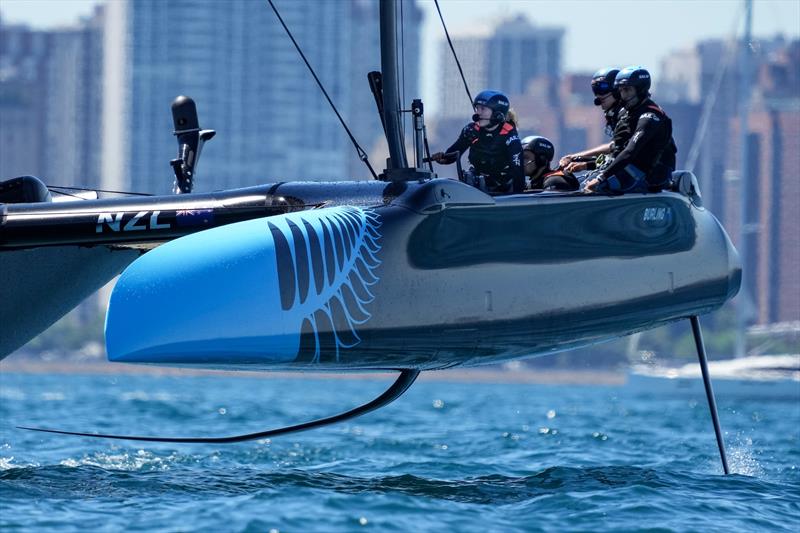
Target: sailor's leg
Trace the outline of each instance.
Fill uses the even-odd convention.
[[[629,193],[634,192],[648,192],[648,186],[645,173],[632,164],[628,164],[623,168],[608,177],[597,190],[603,190],[611,192]]]
[[[544,180],[544,190],[569,191],[575,191],[579,189],[580,185],[577,179],[574,175],[565,173],[561,175],[556,174],[548,177]]]

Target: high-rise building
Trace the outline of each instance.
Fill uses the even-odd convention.
[[[39,176],[50,184],[98,187],[100,183],[100,138],[102,59],[102,8],[98,8],[94,15],[73,28],[37,32],[24,26],[7,26],[0,23],[0,169],[0,178],[29,174]]]
[[[525,92],[531,80],[540,77],[558,80],[561,74],[563,28],[534,26],[522,15],[515,18],[502,22],[488,41],[487,72],[487,82],[489,86],[498,87],[510,94],[521,94]]]
[[[730,136],[730,117],[736,113],[739,82],[739,74],[737,68],[737,48],[736,43],[713,39],[702,41],[685,49],[676,51],[664,58],[661,66],[662,76],[654,81],[657,102],[669,112],[672,107],[677,106],[694,110],[684,115],[683,123],[673,119],[673,125],[681,124],[682,129],[673,133],[679,149],[678,157],[680,166],[686,167],[690,153],[695,152],[701,156],[694,156],[694,172],[698,177],[704,197],[705,205],[714,211],[719,217],[723,217],[727,206],[723,176],[729,160],[732,156],[728,143],[719,141]],[[696,134],[703,109],[710,105],[710,112],[704,127],[706,132],[701,140]],[[686,119],[691,123],[691,127],[686,128]]]
[[[178,0],[171,2],[120,0],[108,4],[106,124],[105,175],[117,174],[123,182],[115,185],[165,194],[170,188],[173,174],[168,162],[177,155],[170,115],[170,102],[181,93],[196,100],[201,127],[217,130],[217,136],[204,147],[194,190],[201,191],[278,181],[368,178],[369,174],[363,164],[358,176],[349,176],[354,151],[347,136],[270,7],[259,0],[233,0],[229,2],[210,2],[203,0]],[[379,65],[377,3],[359,1],[323,2],[315,0],[275,1],[278,10],[344,119],[357,119],[347,125],[367,150],[380,126],[377,114],[373,110],[368,127],[361,127],[374,104],[366,82],[366,71]],[[419,24],[411,24],[405,38],[413,43],[413,60],[418,64]],[[421,16],[412,2],[409,22]],[[418,78],[414,71],[408,79]],[[359,73],[357,86],[353,79]]]
[[[100,163],[101,159],[102,77],[103,56],[102,43],[102,28],[103,10],[99,7],[94,16],[77,28],[53,31],[50,35],[51,45],[47,60],[44,65],[45,93],[39,104],[43,113],[44,135],[41,155],[44,159],[44,174],[50,182],[59,185],[74,185],[90,188],[101,187]]]
[[[40,97],[37,93],[41,76],[41,66],[47,54],[47,35],[43,32],[36,32],[24,26],[15,26],[5,25],[0,19],[0,179],[29,174],[34,175],[41,174],[43,169],[40,160],[41,148],[40,127],[41,113],[37,104]]]
[[[44,31],[32,30],[24,26],[6,26],[0,20],[0,180],[22,175],[35,175],[49,185],[55,185],[97,188],[101,185],[101,139],[103,56],[103,7],[98,7],[92,15],[73,27]],[[102,298],[93,297],[78,308],[73,316],[84,323],[96,319]]]
[[[752,322],[763,325],[800,322],[800,233],[796,229],[800,223],[800,189],[796,179],[791,179],[800,165],[800,41],[787,42],[781,36],[773,39],[760,39],[747,44],[753,75],[748,85],[750,105],[746,143],[748,164],[746,186],[753,231],[748,232],[746,263],[742,268],[749,301],[740,304],[750,308]],[[675,140],[685,156],[696,141],[698,153],[695,170],[700,180],[704,202],[724,223],[735,244],[740,247],[741,171],[741,146],[739,116],[740,70],[737,62],[742,45],[710,39],[669,56],[662,65],[663,80],[657,80],[658,102],[663,103],[673,119]],[[703,140],[698,139],[697,126],[687,128],[707,106],[711,106]],[[672,110],[689,109],[688,113],[678,115]]]
[[[452,41],[469,86],[473,93],[488,88],[500,90],[511,96],[526,93],[529,85],[535,78],[545,78],[553,80],[550,90],[554,96],[561,75],[563,28],[535,26],[525,17],[520,15],[512,19],[501,21],[489,35],[477,35],[457,37]],[[443,40],[440,51],[440,117],[444,119],[470,116],[470,103],[467,98],[460,75],[447,42]]]
[[[469,116],[471,111],[471,103],[468,97],[457,65],[447,42],[443,41],[440,46],[439,70],[440,74],[438,83],[439,93],[438,97],[439,109],[436,116],[437,120],[449,120],[456,119],[460,121]],[[453,46],[458,56],[467,84],[472,90],[472,97],[483,88],[488,86],[486,37],[471,36],[453,37]]]
[[[751,108],[748,119],[748,137],[749,168],[747,190],[750,200],[750,218],[755,224],[755,231],[749,233],[748,263],[743,270],[752,293],[753,321],[761,325],[780,323],[796,323],[800,321],[800,235],[796,228],[800,225],[800,183],[794,177],[800,165],[800,39],[789,43],[777,39],[767,43],[755,69]],[[735,244],[739,245],[741,172],[739,157],[732,157],[727,168],[729,204],[724,221],[731,233]],[[738,118],[732,118],[729,146],[737,155],[740,148]]]

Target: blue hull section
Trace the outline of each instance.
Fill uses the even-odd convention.
[[[294,361],[299,353],[303,327],[317,333],[336,331],[329,325],[343,318],[346,326],[336,340],[340,348],[349,347],[358,342],[355,326],[370,316],[363,307],[370,296],[363,291],[377,280],[371,272],[378,263],[374,256],[378,249],[375,217],[357,208],[335,207],[242,222],[194,234],[165,244],[135,261],[121,276],[112,294],[106,324],[107,349],[110,360],[195,365],[223,361],[227,364],[278,364]]]
[[[112,361],[205,367],[292,370],[434,369],[462,365],[477,365],[544,354],[607,340],[717,309],[738,292],[741,274],[738,256],[715,217],[684,195],[667,193],[618,197],[531,194],[492,198],[456,181],[436,180],[391,191],[393,196],[359,197],[359,203],[339,201],[332,207],[310,210],[300,187],[280,199],[300,208],[292,212],[210,229],[169,242],[139,258],[122,275],[112,295],[106,326],[107,349]]]

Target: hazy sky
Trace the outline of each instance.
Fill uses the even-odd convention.
[[[592,71],[607,65],[641,64],[649,68],[657,79],[660,59],[669,52],[708,37],[728,37],[741,30],[743,0],[440,0],[440,6],[451,35],[485,31],[494,26],[494,22],[520,13],[525,15],[536,25],[565,27],[567,31],[564,43],[564,68],[569,71]],[[98,0],[0,0],[0,11],[7,22],[22,22],[41,28],[72,24],[81,16],[89,14]],[[781,33],[789,37],[800,37],[800,0],[754,0],[753,29],[754,39]],[[433,100],[440,41],[445,39],[433,0],[421,0],[420,4],[426,13],[423,48],[423,96],[429,110],[435,110],[436,104]]]

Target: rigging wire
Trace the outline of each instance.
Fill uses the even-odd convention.
[[[57,190],[53,191],[53,189],[61,189],[81,191],[88,191],[134,196],[154,196],[150,193],[144,193],[124,191],[118,191],[78,187],[63,186],[55,185],[46,185],[48,190],[69,196],[81,197]]]
[[[321,91],[336,115],[345,130],[356,150],[361,161],[365,163],[374,179],[379,180],[378,176],[369,162],[367,154],[359,144],[351,132],[314,70],[278,11],[272,0],[267,0],[279,21],[306,65]]]
[[[208,210],[218,209],[220,213],[233,213],[259,209],[266,211],[270,208],[262,206],[242,205],[222,205],[220,200],[213,200],[214,205],[200,204],[196,200],[192,199],[194,203],[186,206],[182,209],[174,209],[171,211],[187,211]],[[7,212],[6,215],[13,218],[70,215],[68,216],[96,215],[96,212],[88,211],[85,209],[78,208],[74,210],[61,210],[57,208],[55,210],[29,211],[15,211]],[[311,202],[291,206],[303,209],[319,209],[327,206],[328,201],[321,201],[319,202]],[[78,204],[79,202],[75,202],[70,201],[60,203],[52,204],[48,202],[40,202],[41,205],[50,207],[73,203]],[[171,199],[176,199],[181,196],[189,196],[187,195],[161,195],[161,198],[169,197]],[[12,207],[16,204],[5,204]],[[159,195],[148,195],[158,197]]]
[[[47,187],[48,191],[52,192],[50,193],[55,193],[60,195],[67,196],[81,200],[85,200],[85,198],[77,194],[73,194],[62,191],[57,190]]]
[[[470,102],[470,108],[473,104],[473,99],[470,92],[459,60],[456,53],[451,39],[444,20],[440,9],[438,0],[434,0],[437,11],[440,19],[449,45],[456,63],[467,94]]]
[[[715,103],[721,87],[722,82],[738,48],[737,32],[736,28],[742,15],[742,10],[739,10],[733,24],[732,35],[732,41],[729,46],[726,54],[716,73],[712,84],[712,88],[704,100],[700,119],[688,154],[686,167],[689,172],[693,172],[700,155],[700,152]]]

